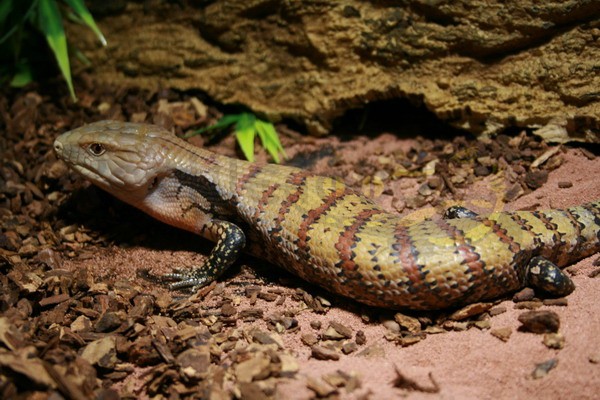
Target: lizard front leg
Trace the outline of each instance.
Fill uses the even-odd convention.
[[[204,228],[207,232],[207,236],[213,236],[216,240],[216,244],[205,263],[202,266],[194,268],[188,271],[172,273],[163,275],[164,279],[177,281],[169,285],[170,289],[179,289],[191,287],[194,292],[201,287],[208,284],[223,274],[230,265],[234,263],[245,246],[246,240],[244,233],[241,228],[231,222],[220,220],[211,220]]]

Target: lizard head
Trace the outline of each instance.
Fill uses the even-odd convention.
[[[163,165],[166,157],[163,146],[157,144],[152,138],[173,136],[162,128],[151,125],[110,121],[99,121],[64,133],[57,138],[54,143],[54,148],[58,157],[66,162],[71,168],[84,176],[96,185],[127,202],[135,202],[136,198],[144,196],[146,192],[163,172]]]

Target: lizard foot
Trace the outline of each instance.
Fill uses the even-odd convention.
[[[161,276],[161,280],[164,282],[172,282],[167,285],[172,290],[189,289],[192,293],[212,282],[217,276],[203,267],[199,268],[195,268],[189,271],[168,273]]]
[[[575,288],[573,281],[558,267],[550,261],[542,257],[535,257],[530,260],[527,269],[527,283],[533,287],[553,296],[560,297],[570,294]]]
[[[474,218],[478,216],[478,214],[472,211],[467,208],[460,206],[451,206],[445,210],[443,215],[443,219],[467,218]]]

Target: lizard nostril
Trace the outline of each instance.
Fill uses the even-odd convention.
[[[55,140],[54,143],[54,148],[55,152],[59,153],[59,154],[61,153],[63,149],[63,145],[57,140]]]

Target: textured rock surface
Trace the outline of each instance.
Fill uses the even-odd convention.
[[[370,101],[403,97],[424,105],[442,120],[477,134],[490,134],[508,126],[529,127],[560,140],[570,135],[581,140],[600,142],[600,2],[591,0],[553,1],[494,1],[470,0],[454,1],[416,0],[410,1],[256,0],[252,1],[220,0],[205,6],[183,6],[158,2],[131,4],[121,14],[97,18],[109,41],[109,47],[101,50],[86,31],[77,32],[79,44],[94,64],[94,76],[101,81],[151,88],[170,87],[182,89],[200,89],[223,103],[242,103],[272,119],[292,118],[302,122],[315,134],[325,134],[333,120],[350,108],[359,107]]]

